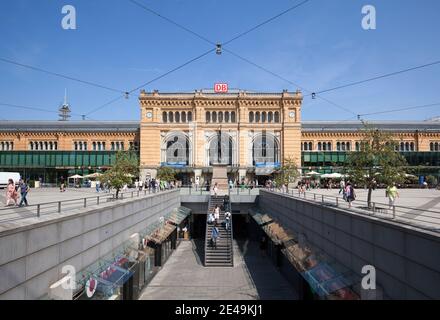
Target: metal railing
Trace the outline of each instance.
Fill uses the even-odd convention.
[[[103,195],[99,195],[54,201],[38,203],[26,206],[19,207],[17,206],[9,206],[0,208],[0,222],[9,222],[29,218],[39,218],[44,215],[66,212],[65,211],[86,208],[92,206],[119,200],[130,198],[140,197],[170,190],[150,189],[145,189],[143,190],[134,190],[126,192],[120,192],[117,199],[116,197],[116,193],[108,193]]]
[[[266,191],[278,194],[282,194],[286,196],[298,199],[310,201],[326,206],[340,208],[360,214],[415,227],[436,232],[440,232],[440,211],[420,209],[420,208],[391,205],[375,201],[371,201],[368,207],[368,201],[357,199],[349,203],[342,197],[309,192],[299,192],[298,189],[288,189],[284,190],[276,189],[265,189]]]
[[[235,187],[235,186],[232,188],[227,187],[227,193],[229,196],[234,195],[258,195],[260,187],[262,190],[263,186],[253,187]],[[181,193],[183,195],[210,195],[212,192],[211,187],[208,191],[206,186],[202,187],[197,187],[189,185],[184,185],[180,187]],[[226,194],[225,190],[220,190],[219,195],[224,194]]]

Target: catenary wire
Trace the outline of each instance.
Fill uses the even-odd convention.
[[[48,74],[54,76],[59,77],[70,80],[96,87],[108,90],[110,91],[124,93],[125,91],[113,88],[96,83],[76,78],[59,73],[50,71],[42,68],[33,66],[15,61],[8,59],[0,57],[0,61],[14,65],[22,67],[36,71]]]

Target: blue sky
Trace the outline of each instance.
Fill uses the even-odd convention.
[[[317,91],[350,82],[431,62],[440,59],[440,0],[311,0],[310,2],[231,43],[227,48],[309,90]],[[130,90],[189,60],[211,48],[209,44],[124,0],[1,0],[0,5],[0,57],[39,67],[122,90]],[[152,9],[216,42],[223,42],[299,2],[292,0],[137,0]],[[84,114],[118,96],[119,94],[0,62],[0,102],[38,107],[56,111],[67,88],[73,113]],[[440,102],[440,65],[431,67],[328,93],[323,96],[351,110],[356,114]],[[283,89],[296,90],[294,86],[270,75],[224,52],[221,56],[213,53],[146,87],[145,90],[184,91],[212,87],[215,82],[227,82],[231,88],[277,92]],[[136,91],[129,99],[123,99],[90,115],[94,120],[136,120],[140,117]],[[354,116],[319,99],[312,100],[308,97],[303,101],[302,120],[344,120]],[[367,119],[402,120],[421,120],[440,115],[440,106],[429,108],[367,117]],[[47,113],[0,106],[2,119],[57,119],[56,113]],[[77,16],[77,30],[65,30],[61,28],[61,8],[67,4],[75,5]],[[377,29],[366,31],[361,28],[362,7],[368,4],[375,5],[377,12]]]

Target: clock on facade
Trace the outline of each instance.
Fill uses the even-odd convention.
[[[295,111],[290,111],[289,113],[289,117],[292,118],[296,117],[295,116]]]
[[[146,114],[147,119],[148,118],[152,118],[152,112],[148,111]]]

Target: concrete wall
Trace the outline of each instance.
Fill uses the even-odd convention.
[[[180,205],[179,191],[175,190],[132,199],[126,199],[51,217],[45,217],[45,221],[16,227],[0,232],[0,299],[36,299],[46,294],[50,285],[61,278],[61,268],[65,265],[73,265],[78,272],[114,250],[129,238],[132,234],[143,230],[150,224]]]
[[[305,200],[301,200],[261,190],[258,203],[261,210],[270,215],[291,231],[297,234],[303,234],[310,243],[324,251],[339,262],[347,267],[360,276],[363,265],[373,265],[376,269],[377,282],[383,289],[385,294],[392,299],[440,299],[440,238],[438,234],[373,218],[352,213],[342,209],[326,207]]]

